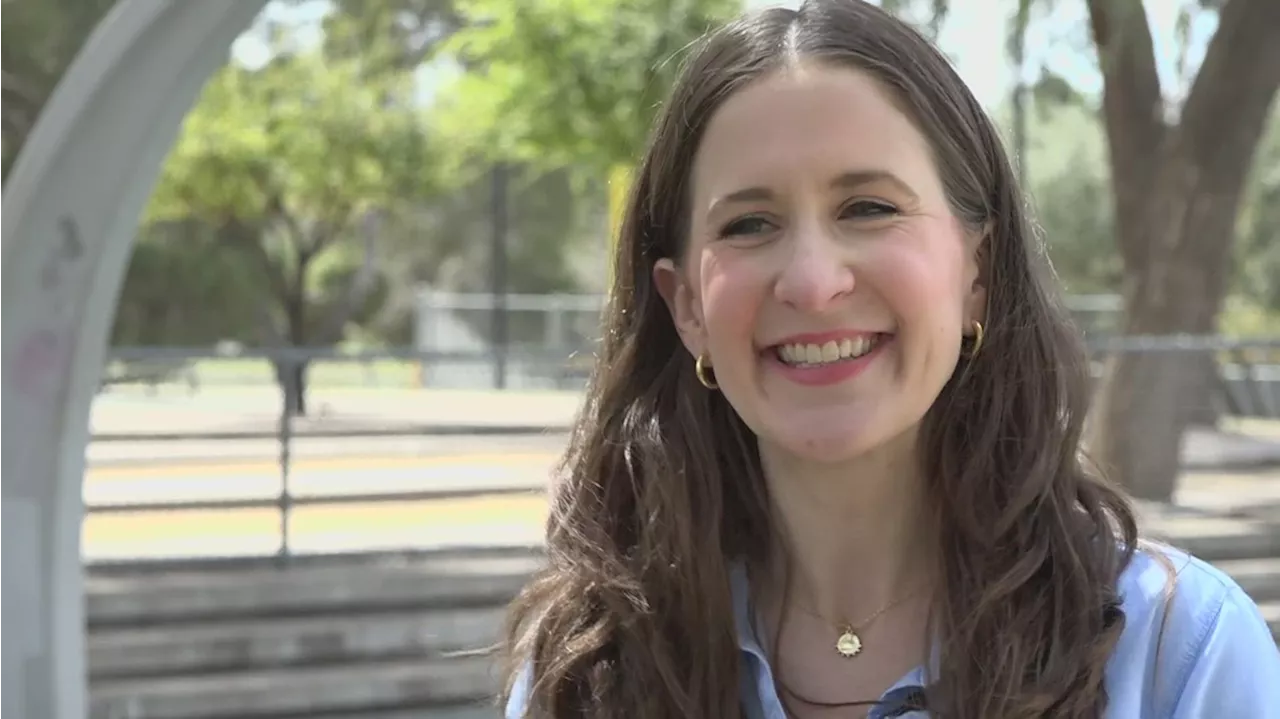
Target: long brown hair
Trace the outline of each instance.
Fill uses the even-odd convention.
[[[545,566],[513,603],[507,630],[508,694],[518,672],[531,676],[530,716],[652,719],[733,716],[739,705],[739,650],[728,578],[730,559],[763,560],[774,524],[754,438],[722,395],[701,387],[651,275],[658,258],[682,258],[687,231],[690,168],[704,129],[725,97],[766,74],[804,61],[855,68],[882,83],[929,141],[954,215],[986,238],[980,254],[988,298],[984,347],[963,361],[923,420],[919,456],[941,530],[945,593],[937,610],[940,662],[927,696],[933,714],[950,718],[1097,717],[1105,706],[1104,667],[1124,624],[1114,586],[1136,545],[1136,524],[1125,498],[1086,467],[1079,446],[1088,397],[1087,359],[1059,296],[996,129],[944,57],[914,30],[879,9],[855,0],[811,0],[798,10],[771,9],[744,18],[709,35],[691,55],[660,118],[637,173],[623,223],[595,371],[550,500]]]

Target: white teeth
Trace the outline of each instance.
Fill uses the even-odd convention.
[[[813,344],[794,344],[780,345],[777,349],[778,356],[786,363],[796,365],[820,365],[858,357],[867,354],[875,345],[875,340],[868,337],[846,338],[838,342],[833,340],[821,345]]]
[[[831,362],[840,358],[840,347],[838,343],[834,341],[828,341],[822,348],[822,352],[821,361],[826,362]]]

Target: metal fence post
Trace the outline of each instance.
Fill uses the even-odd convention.
[[[283,388],[278,437],[279,441],[280,491],[278,499],[280,530],[280,542],[278,550],[278,558],[281,564],[287,563],[291,556],[290,529],[293,500],[290,483],[292,426],[294,408],[297,404],[298,395],[302,390],[295,367],[296,360],[292,358],[281,359],[281,364],[285,377]]]
[[[415,321],[413,325],[413,348],[415,352],[417,387],[428,387],[431,381],[429,352],[440,349],[436,329],[437,325],[436,292],[424,286],[420,286],[416,292],[415,311]]]
[[[554,351],[564,346],[565,342],[564,317],[566,309],[566,303],[560,295],[551,295],[547,300],[547,319],[544,329],[544,347],[549,351]]]
[[[491,321],[491,340],[493,355],[493,385],[495,389],[506,389],[508,378],[509,333],[507,253],[509,214],[508,190],[509,180],[509,168],[502,162],[495,164],[492,173],[492,196],[491,291],[493,299]]]

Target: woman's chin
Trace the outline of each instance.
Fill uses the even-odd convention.
[[[847,462],[871,451],[882,442],[882,438],[869,427],[861,423],[833,423],[827,422],[804,426],[794,425],[769,433],[769,437],[761,437],[763,443],[772,445],[795,458],[809,462],[827,464]]]

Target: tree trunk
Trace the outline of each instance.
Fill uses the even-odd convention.
[[[1236,199],[1203,192],[1192,178],[1200,175],[1186,161],[1167,163],[1150,201],[1164,213],[1165,221],[1147,224],[1153,241],[1162,243],[1162,252],[1152,252],[1144,271],[1127,273],[1132,289],[1127,298],[1123,334],[1127,336],[1156,336],[1180,333],[1213,334],[1225,290],[1230,242],[1197,242],[1198,237],[1229,237],[1236,213]],[[1164,501],[1172,498],[1178,474],[1182,434],[1195,416],[1196,398],[1208,396],[1203,353],[1125,351],[1110,357],[1097,408],[1095,451],[1102,462],[1136,497]],[[1171,181],[1181,173],[1187,182]]]
[[[307,253],[299,251],[296,260],[294,277],[289,294],[284,303],[286,327],[289,347],[302,348],[308,346],[309,335],[306,290],[306,274],[312,257]],[[286,409],[295,417],[304,416],[306,411],[306,377],[307,363],[301,359],[281,361],[277,363],[277,376],[283,393]]]
[[[1029,186],[1029,174],[1027,166],[1029,153],[1027,108],[1029,92],[1026,77],[1026,55],[1025,50],[1032,0],[1019,0],[1011,27],[1007,45],[1007,52],[1016,74],[1012,94],[1012,135],[1019,183],[1025,192]]]
[[[1220,395],[1220,370],[1215,353],[1211,352],[1198,353],[1197,359],[1200,365],[1196,372],[1201,389],[1192,392],[1189,403],[1189,426],[1216,429],[1221,418],[1222,410]]]
[[[275,367],[277,380],[282,393],[284,411],[288,412],[292,417],[306,416],[306,387],[308,363],[299,361],[275,361]]]
[[[1104,112],[1116,197],[1118,238],[1125,262],[1126,314],[1123,326],[1125,335],[1213,334],[1226,289],[1235,221],[1243,186],[1280,78],[1280,4],[1272,0],[1230,0],[1221,11],[1219,25],[1176,127],[1166,126],[1147,21],[1140,1],[1089,0],[1091,22],[1104,74]],[[1182,434],[1195,414],[1193,397],[1208,398],[1204,356],[1190,353],[1127,352],[1111,357],[1096,408],[1092,446],[1099,459],[1136,497],[1169,500],[1176,487]]]

